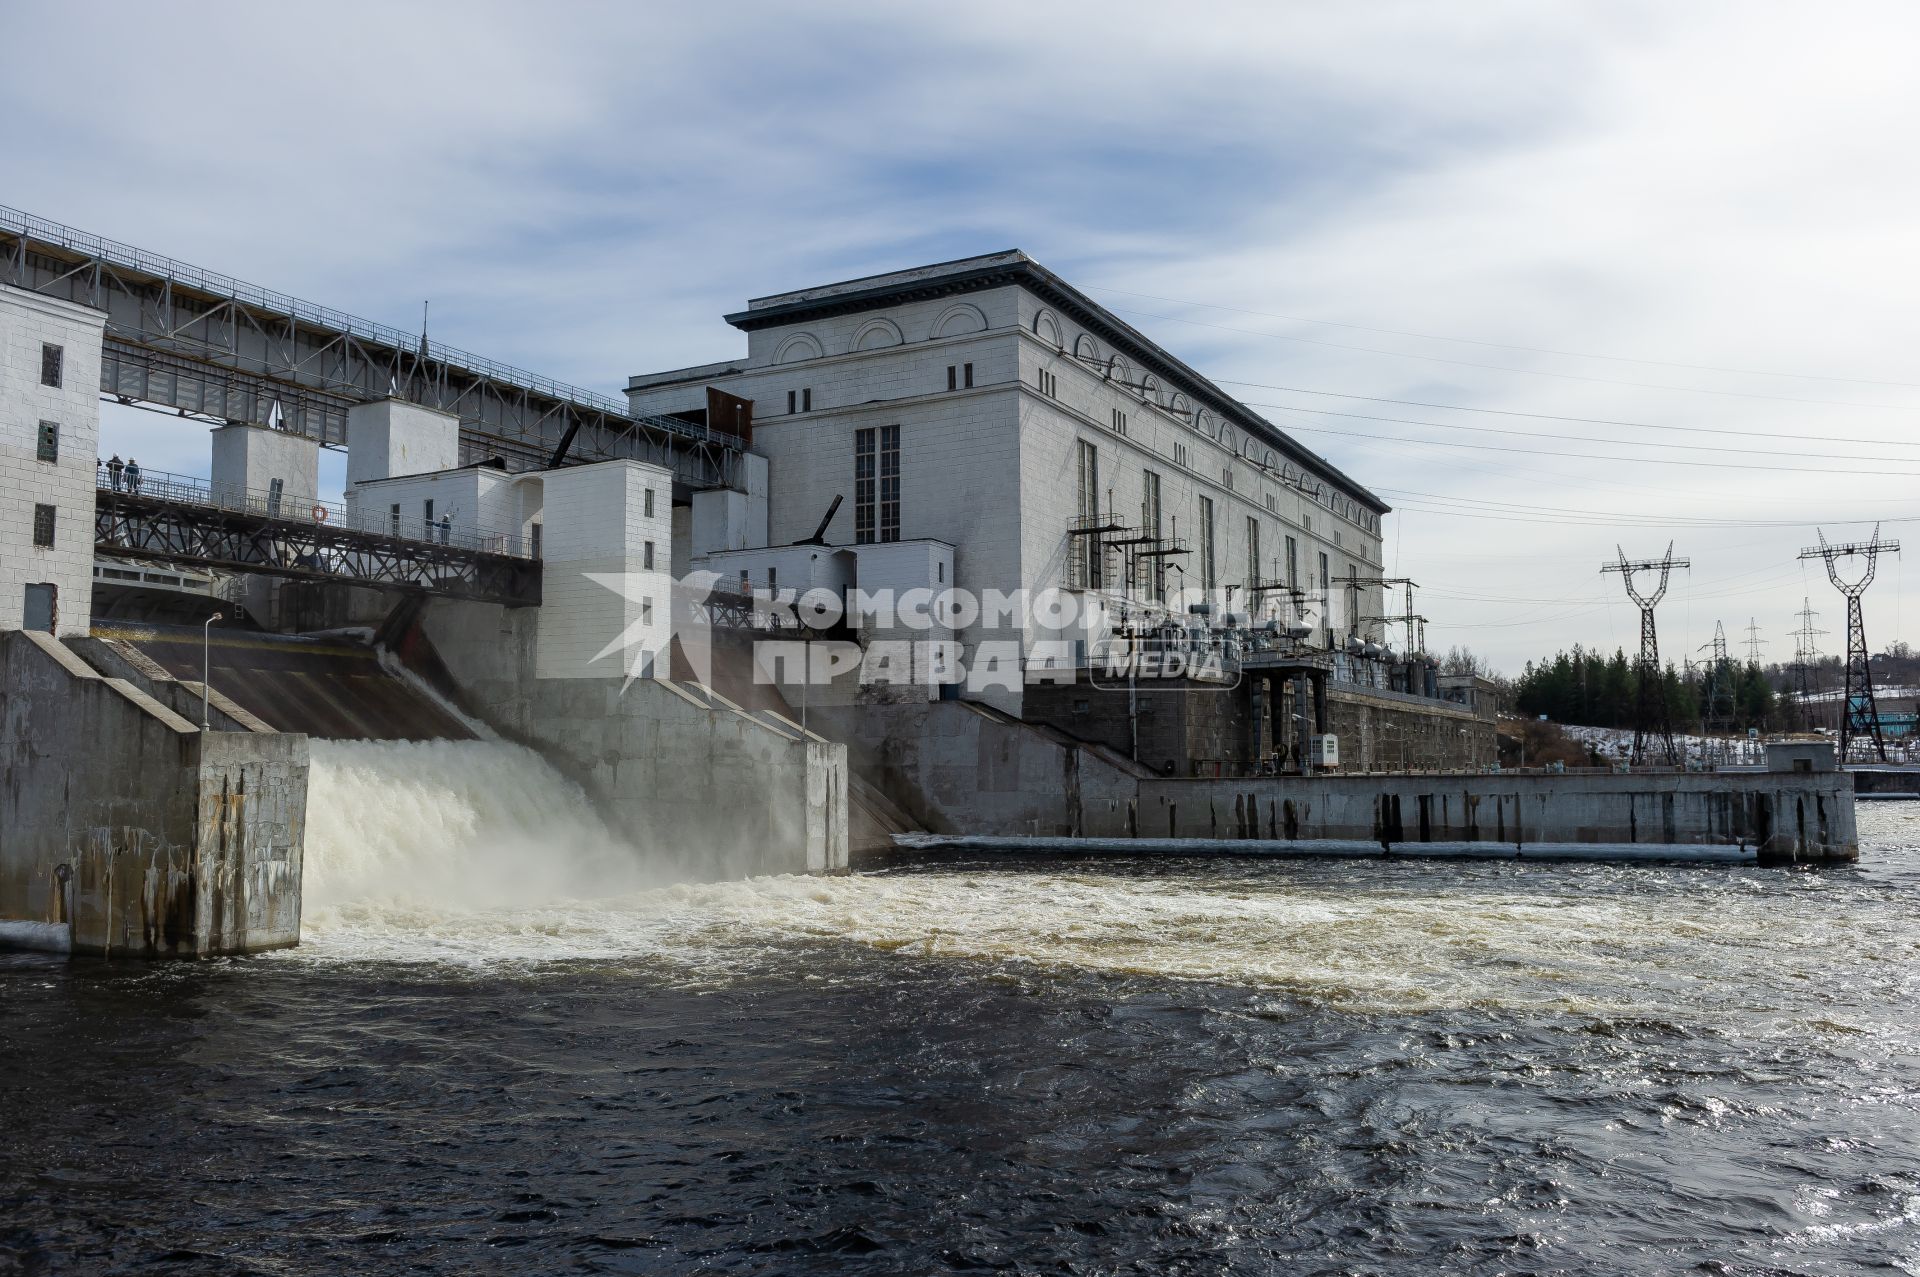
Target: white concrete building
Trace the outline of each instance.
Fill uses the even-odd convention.
[[[809,536],[836,495],[848,498],[825,531],[828,544],[861,554],[860,589],[869,590],[866,548],[920,540],[950,546],[950,563],[927,562],[967,592],[1066,589],[1136,616],[1162,608],[1184,588],[1213,592],[1217,613],[1252,610],[1256,623],[1283,610],[1286,596],[1265,587],[1293,586],[1326,599],[1315,641],[1324,646],[1385,610],[1380,589],[1346,590],[1333,584],[1341,577],[1380,575],[1382,500],[1023,253],[1010,251],[755,299],[727,320],[748,335],[743,358],[630,378],[628,396],[635,412],[699,415],[710,386],[753,401],[753,448],[768,459],[768,545],[783,546]],[[969,684],[965,693],[1018,713],[1020,689]],[[959,633],[970,664],[980,642],[1007,638],[1008,630],[976,622]],[[1046,633],[1016,632],[1030,660]],[[1136,546],[1091,550],[1095,540],[1130,541]],[[1076,526],[1126,530],[1076,536]],[[1146,548],[1183,552],[1135,557]]]
[[[353,407],[349,413],[347,517],[352,526],[369,531],[541,558],[542,594],[535,651],[536,678],[622,678],[664,672],[672,621],[672,578],[675,554],[672,472],[644,462],[619,460],[516,474],[486,463],[458,466],[458,417],[395,399]],[[723,536],[729,523],[717,503],[709,513]],[[744,518],[749,502],[739,493],[727,510]],[[431,468],[416,472],[406,467],[431,463]]]
[[[85,636],[90,628],[94,549],[95,479],[99,433],[100,365],[105,314],[88,307],[7,286],[0,286],[0,630],[43,629],[64,636]]]

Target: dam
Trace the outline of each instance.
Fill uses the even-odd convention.
[[[1847,863],[1857,855],[1850,779],[1818,745],[1779,742],[1760,772],[1502,773],[1493,761],[1497,710],[1481,680],[1439,674],[1407,579],[1379,575],[1383,501],[1023,253],[1009,251],[754,300],[726,321],[747,338],[744,357],[629,378],[624,402],[26,214],[0,208],[0,943],[93,955],[206,957],[298,946],[307,909],[600,898],[676,884],[840,875],[861,864],[967,845],[1031,850],[1724,857],[1775,864]],[[172,474],[99,453],[102,396],[207,433],[206,466]],[[954,465],[1006,480],[957,500]],[[345,479],[322,490],[323,454]]]

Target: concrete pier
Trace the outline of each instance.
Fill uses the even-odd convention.
[[[52,635],[33,631],[0,632],[0,831],[0,943],[107,956],[214,956],[292,946],[299,939],[301,866],[308,766],[307,737],[266,731],[207,731],[130,682],[101,675]]]

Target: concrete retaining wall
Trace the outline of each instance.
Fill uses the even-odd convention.
[[[51,636],[28,632],[0,633],[0,686],[6,691],[0,717],[0,920],[46,925],[13,933],[42,936],[48,947],[112,956],[205,956],[284,947],[297,943],[308,760],[304,735],[206,732],[122,678],[104,678]]]
[[[1125,820],[1136,783],[1148,773],[1098,746],[1079,743],[1060,732],[1016,720],[975,702],[941,701],[832,707],[813,711],[809,722],[848,744],[851,766],[903,811],[933,832],[1076,836],[1091,824],[1106,825]]]
[[[715,880],[774,873],[834,873],[848,868],[846,749],[768,710],[750,710],[693,685],[618,678],[536,678],[535,611],[436,598],[421,611],[419,624],[463,708],[507,737],[537,749],[586,790],[618,830],[667,862],[684,878]]]
[[[1574,776],[1477,775],[1394,777],[1373,776],[1223,780],[1142,780],[1130,821],[1112,820],[1086,831],[1093,836],[1276,840],[1339,840],[1393,845],[1444,842],[1505,844],[1520,849],[1542,844],[1661,844],[1753,847],[1764,861],[1852,860],[1858,857],[1851,778],[1842,773],[1767,772]]]

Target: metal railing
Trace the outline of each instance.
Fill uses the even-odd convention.
[[[97,490],[262,517],[303,525],[326,525],[376,536],[516,558],[534,557],[519,535],[469,532],[454,527],[450,518],[435,520],[362,510],[356,515],[343,504],[212,483],[205,479],[166,472],[101,464],[96,467]]]
[[[0,229],[61,247],[160,278],[173,280],[197,291],[298,318],[306,322],[425,357],[488,379],[636,422],[652,425],[707,443],[737,447],[738,437],[671,417],[633,414],[625,401],[498,362],[430,339],[419,333],[409,333],[126,244],[79,230],[0,204]]]

